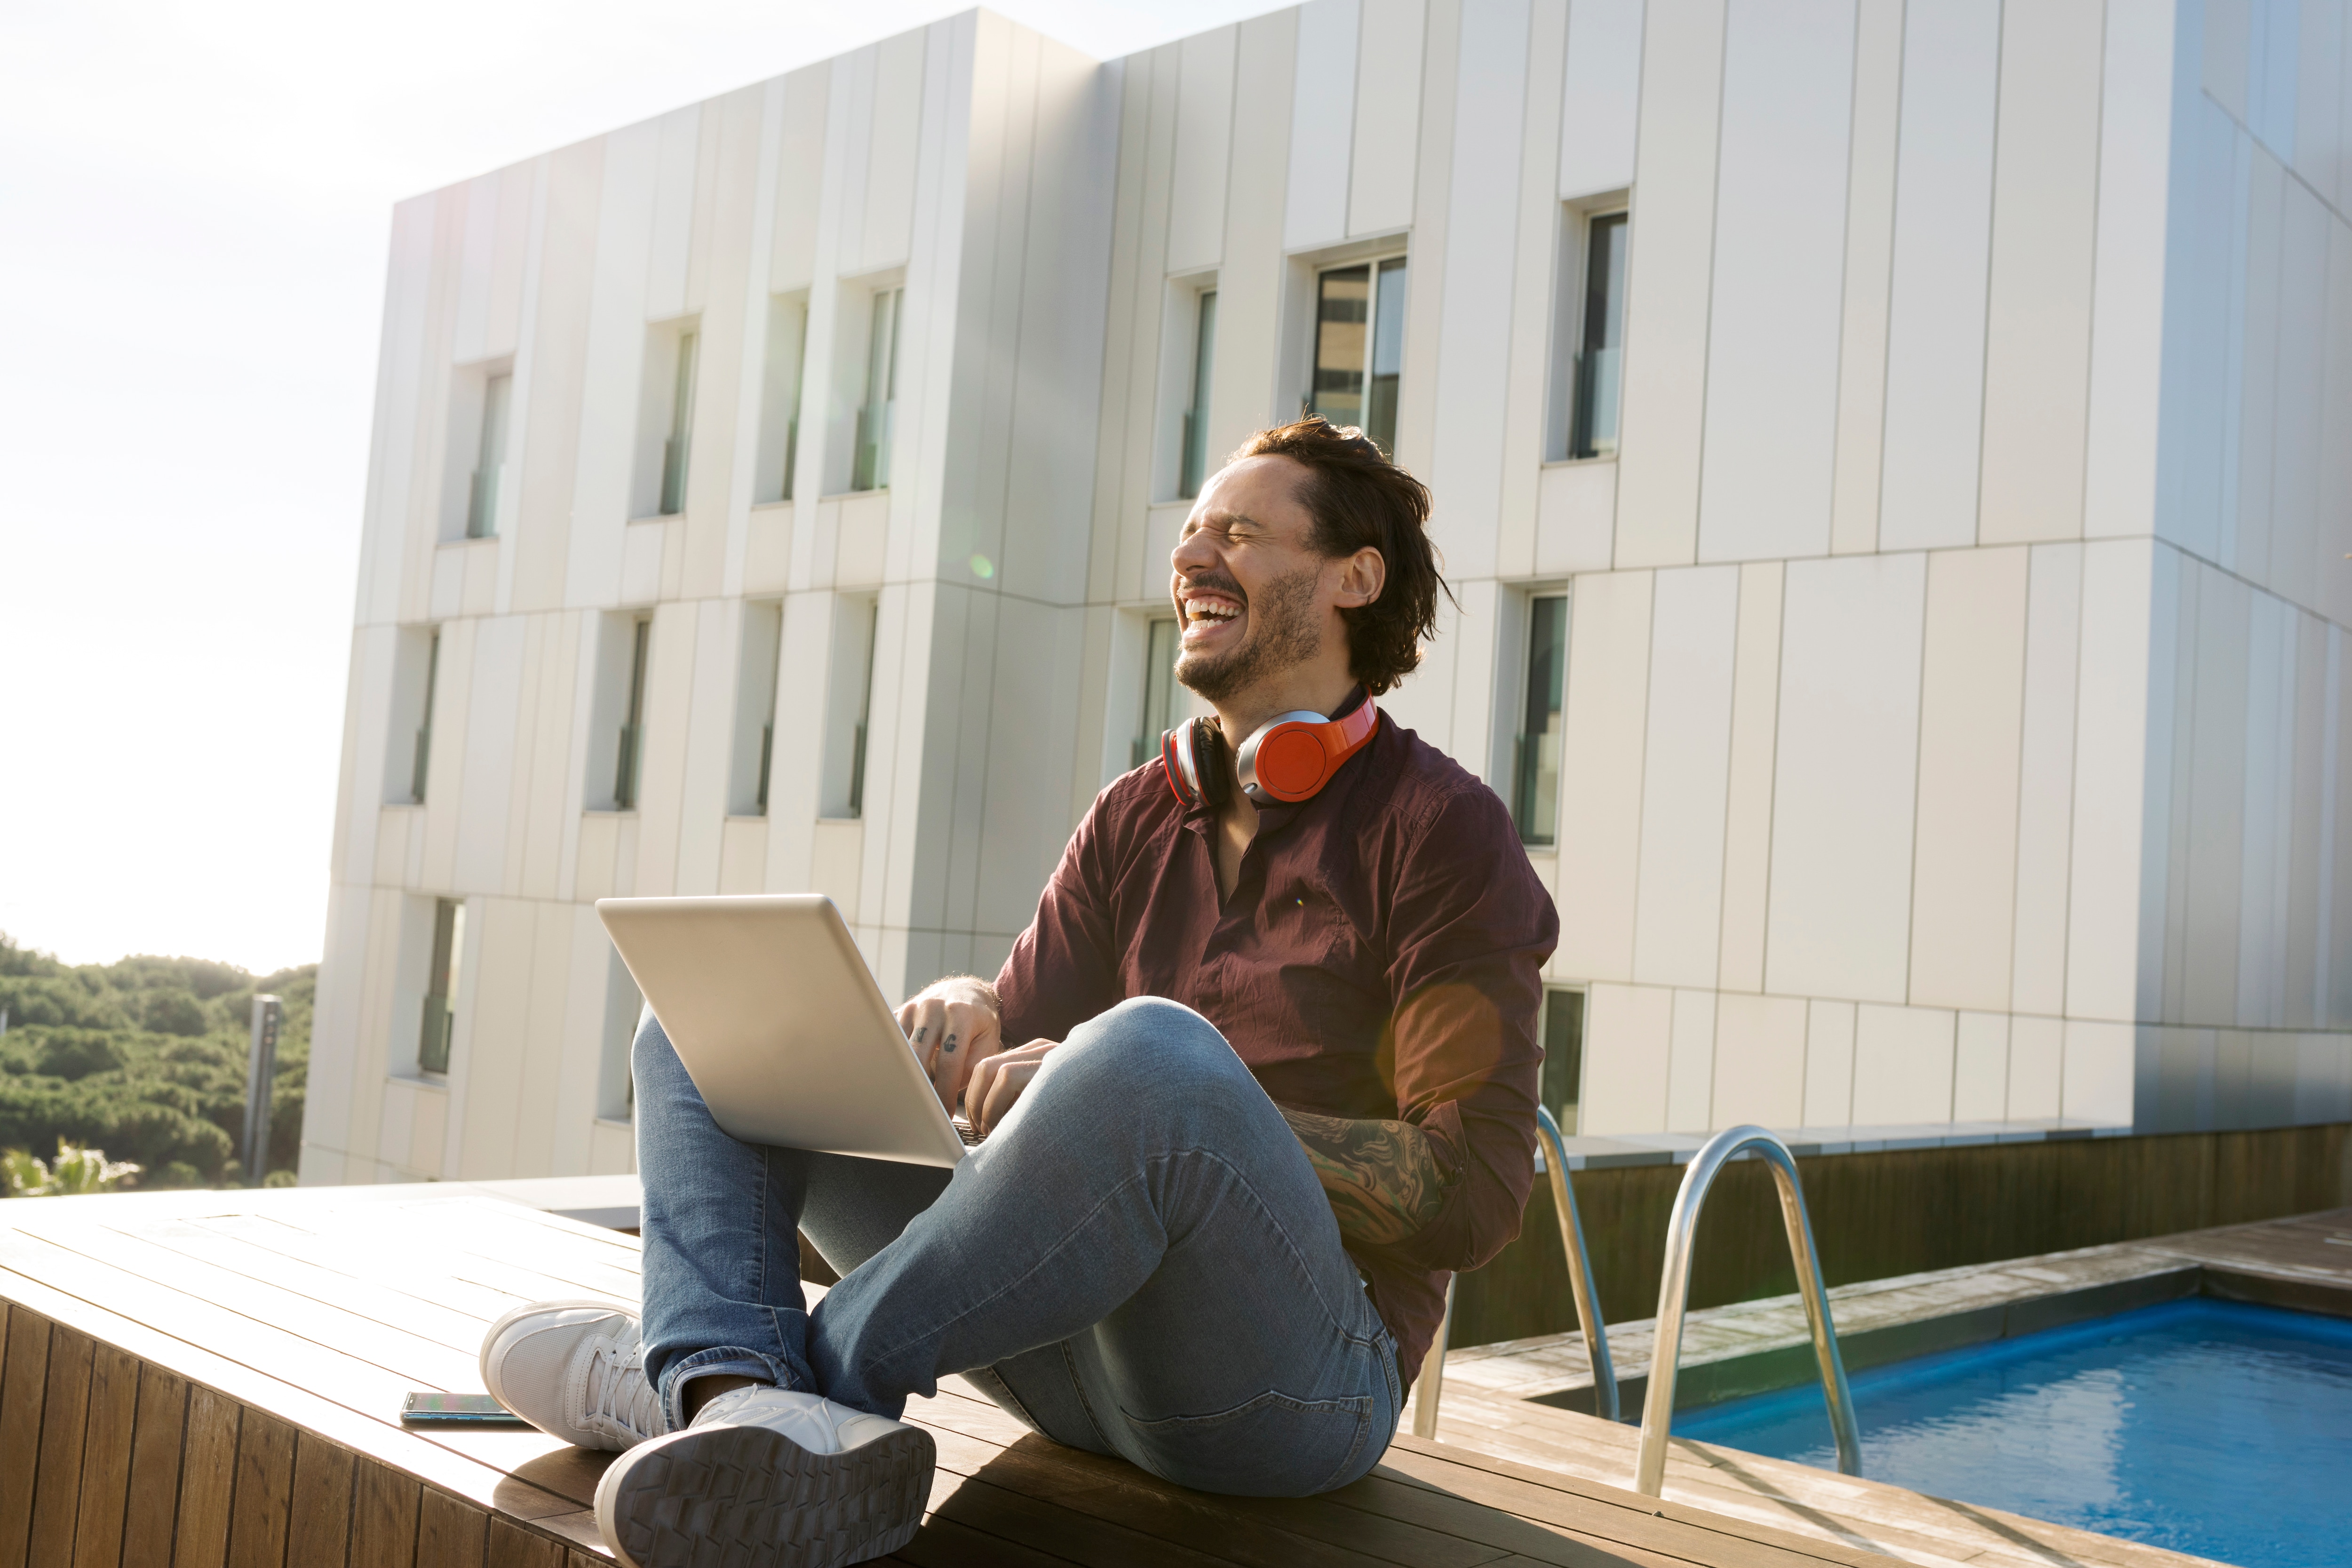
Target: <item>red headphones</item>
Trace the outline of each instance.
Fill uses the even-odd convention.
[[[1370,742],[1381,718],[1376,705],[1368,697],[1335,720],[1307,710],[1278,714],[1248,737],[1239,750],[1236,768],[1244,794],[1257,805],[1307,801],[1321,790],[1346,761]],[[1224,739],[1213,717],[1203,717],[1163,734],[1161,758],[1165,775],[1178,801],[1188,809],[1204,803],[1222,807],[1228,792]]]

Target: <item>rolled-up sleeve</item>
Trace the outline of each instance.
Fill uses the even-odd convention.
[[[1445,1205],[1421,1231],[1377,1251],[1402,1266],[1423,1270],[1467,1270],[1487,1262],[1516,1237],[1532,1183],[1541,1047],[1537,1034],[1542,971],[1557,942],[1558,918],[1549,893],[1536,878],[1502,801],[1481,784],[1448,795],[1405,849],[1391,914],[1391,980],[1398,1004],[1385,1047],[1401,1116],[1424,1132],[1447,1180]]]

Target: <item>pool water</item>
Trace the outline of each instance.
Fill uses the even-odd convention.
[[[1852,1378],[1865,1478],[2253,1568],[2352,1563],[2352,1321],[2195,1298],[1874,1369]],[[1833,1468],[1834,1448],[1818,1384],[1676,1414],[1675,1436]]]

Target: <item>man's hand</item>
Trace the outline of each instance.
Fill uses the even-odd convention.
[[[1337,1118],[1277,1107],[1301,1142],[1332,1207],[1343,1237],[1372,1245],[1386,1245],[1403,1240],[1424,1226],[1443,1207],[1447,1191],[1443,1175],[1425,1135],[1415,1126],[1402,1121]]]
[[[977,1131],[984,1135],[996,1128],[1034,1078],[1047,1054],[1057,1047],[1058,1042],[1039,1039],[1020,1047],[993,1054],[978,1063],[965,1089],[966,1116]]]
[[[937,981],[903,1005],[897,1016],[944,1107],[953,1114],[978,1062],[1003,1051],[1000,1033],[1000,1007],[992,986],[974,976],[951,976]]]

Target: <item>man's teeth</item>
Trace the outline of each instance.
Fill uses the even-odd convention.
[[[1226,605],[1194,602],[1188,605],[1190,616],[1194,620],[1225,621],[1235,618],[1240,612],[1237,606]]]

